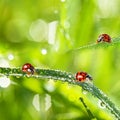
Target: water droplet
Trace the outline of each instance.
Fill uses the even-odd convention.
[[[71,76],[73,75],[68,75],[69,78],[73,77]]]
[[[72,80],[70,79],[66,80],[69,82],[72,82]]]
[[[16,78],[20,78],[20,76],[18,75],[16,75]]]
[[[35,78],[39,78],[39,75],[35,75]]]
[[[102,109],[105,109],[106,107],[105,103],[103,101],[99,100],[98,102],[98,106]]]
[[[65,81],[65,79],[64,78],[60,78],[60,80]]]
[[[26,74],[26,78],[27,76],[28,78],[32,76],[32,74]]]
[[[84,89],[82,89],[82,93],[85,94],[89,93]]]

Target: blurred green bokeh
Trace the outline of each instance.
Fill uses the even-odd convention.
[[[106,93],[119,108],[120,104],[119,100],[120,98],[120,62],[120,46],[115,46],[106,48],[79,50],[74,51],[76,48],[96,42],[97,37],[102,33],[108,33],[112,38],[120,36],[120,0],[35,0],[37,1],[31,0],[11,0],[0,0],[0,67],[21,67],[24,63],[28,62],[36,67],[53,69],[57,69],[74,73],[78,71],[85,71],[91,74],[94,80],[94,84]],[[0,120],[88,120],[90,119],[87,112],[82,104],[79,100],[80,96],[84,98],[85,102],[92,112],[96,119],[101,120],[113,120],[114,118],[107,109],[102,110],[98,104],[98,99],[89,94],[83,94],[81,88],[77,86],[71,85],[66,83],[43,80],[39,80],[28,78],[19,78],[13,77],[10,78],[12,82],[8,87],[4,88],[0,85]]]

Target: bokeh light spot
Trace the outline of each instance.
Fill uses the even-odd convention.
[[[42,49],[41,52],[44,56],[45,55],[47,54],[47,50],[46,49]]]
[[[37,95],[34,95],[33,102],[32,103],[36,110],[39,111],[40,111],[40,105],[39,98],[39,94],[35,94]]]
[[[14,55],[13,54],[9,54],[8,57],[9,60],[13,60],[14,59]]]
[[[31,24],[30,28],[29,33],[32,38],[32,40],[37,41],[35,42],[39,42],[42,41],[47,40],[48,35],[47,37],[48,31],[48,25],[44,20],[40,19],[39,19],[35,21]]]
[[[10,84],[11,83],[9,77],[8,79],[5,75],[4,77],[0,77],[0,87],[5,88],[7,88]]]

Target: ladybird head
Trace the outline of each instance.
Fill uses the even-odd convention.
[[[94,79],[88,74],[86,76],[87,79],[92,80]]]
[[[104,36],[102,35],[100,35],[97,40],[97,43],[101,42],[102,40],[103,42]]]

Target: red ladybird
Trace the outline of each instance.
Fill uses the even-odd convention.
[[[98,37],[97,42],[97,43],[102,42],[106,42],[110,43],[111,41],[111,37],[107,34],[102,34]]]
[[[33,66],[29,63],[27,63],[22,66],[22,71],[28,74],[28,75],[33,74],[34,74],[34,70],[35,71]]]
[[[85,72],[77,72],[76,76],[76,80],[82,82],[86,81],[88,78],[88,80],[92,80],[92,77]]]

